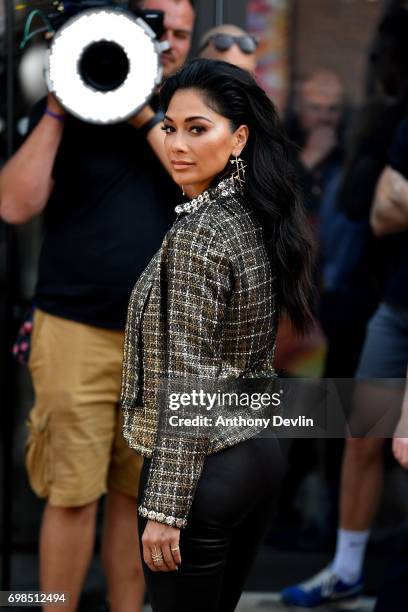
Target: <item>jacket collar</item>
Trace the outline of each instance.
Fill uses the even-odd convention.
[[[238,193],[242,193],[243,189],[242,185],[237,181],[233,174],[228,177],[223,179],[216,185],[207,189],[195,198],[179,205],[175,209],[176,214],[181,215],[179,214],[195,212],[205,204],[209,203],[216,200],[220,197],[227,197]]]

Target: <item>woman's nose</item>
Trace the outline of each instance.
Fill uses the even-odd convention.
[[[174,135],[171,142],[172,148],[175,151],[184,151],[186,150],[186,146],[185,139],[181,131],[177,131]]]

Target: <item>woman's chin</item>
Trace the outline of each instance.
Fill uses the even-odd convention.
[[[172,177],[175,183],[182,189],[183,185],[188,185],[194,182],[188,175],[188,173],[175,170],[173,170],[172,173]]]
[[[174,173],[173,171],[172,176],[172,177],[175,183],[181,188],[183,187],[184,182],[183,180],[178,173]]]

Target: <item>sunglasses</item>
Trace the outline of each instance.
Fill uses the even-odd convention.
[[[249,35],[236,36],[219,33],[212,36],[204,43],[200,49],[200,53],[211,42],[218,51],[224,52],[230,49],[236,43],[244,54],[250,54],[255,53],[258,45],[258,41],[254,37]]]

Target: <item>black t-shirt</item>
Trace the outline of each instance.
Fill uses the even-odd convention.
[[[126,123],[106,126],[100,126],[84,123],[73,117],[68,117],[62,141],[54,164],[53,175],[55,186],[45,210],[44,221],[45,232],[40,261],[39,274],[35,297],[35,305],[51,314],[106,328],[123,329],[131,290],[143,270],[160,245],[174,218],[174,207],[180,200],[180,190],[163,168],[147,142],[136,129]]]
[[[386,290],[385,301],[389,302],[398,306],[408,307],[408,232],[406,231],[395,236],[395,239],[397,247],[396,251],[397,255],[395,263],[395,270],[391,277]],[[389,162],[391,167],[408,179],[408,116],[399,126],[396,133],[389,152]]]

